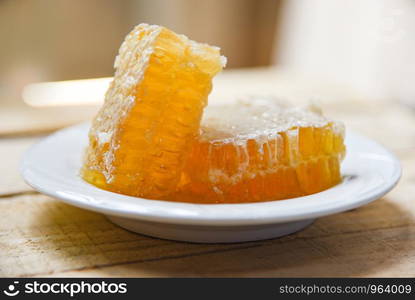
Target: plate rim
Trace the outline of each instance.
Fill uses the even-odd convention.
[[[102,194],[103,198],[121,198],[137,202],[133,205],[153,206],[157,205],[164,206],[163,212],[167,209],[168,213],[161,214],[155,210],[140,212],[118,208],[109,208],[101,205],[97,202],[89,202],[81,201],[78,196],[64,193],[42,186],[36,178],[36,174],[29,168],[31,157],[36,150],[48,141],[55,139],[72,131],[86,131],[89,127],[90,122],[83,122],[57,131],[35,143],[26,151],[21,161],[20,168],[21,175],[27,183],[36,190],[42,193],[74,206],[104,214],[135,219],[143,221],[187,225],[231,226],[250,225],[261,225],[303,220],[316,218],[341,212],[359,207],[380,198],[391,190],[397,185],[402,174],[402,168],[400,162],[396,156],[377,142],[348,130],[347,135],[362,140],[371,144],[386,155],[394,165],[394,171],[387,185],[368,196],[362,197],[347,204],[324,207],[317,210],[280,216],[278,212],[261,218],[251,216],[227,217],[218,217],[210,212],[207,216],[177,214],[177,210],[181,211],[210,210],[214,207],[223,210],[249,210],[269,207],[274,209],[284,203],[288,203],[294,200],[305,200],[323,196],[336,187],[333,187],[321,192],[306,196],[282,200],[233,204],[198,204],[146,199],[124,195],[100,189],[84,181],[78,176],[81,183],[96,193]]]

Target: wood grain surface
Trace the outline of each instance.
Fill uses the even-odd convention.
[[[82,107],[72,108],[70,114],[76,115],[61,123],[56,116],[48,120],[36,121],[37,115],[30,122],[13,127],[14,121],[0,125],[3,134],[0,138],[0,162],[2,173],[0,180],[0,276],[89,276],[104,277],[109,276],[124,277],[193,277],[218,276],[222,277],[343,276],[399,276],[415,276],[415,118],[413,112],[397,103],[362,99],[332,88],[320,102],[327,114],[346,123],[347,129],[357,131],[370,137],[385,145],[401,159],[404,170],[402,179],[398,186],[384,198],[358,209],[318,219],[315,223],[303,231],[282,238],[264,241],[232,244],[195,244],[162,240],[132,233],[113,225],[104,216],[68,205],[34,191],[22,181],[17,170],[21,155],[30,145],[44,136],[38,132],[45,132],[68,125],[68,121],[92,116],[92,111],[77,115],[76,110],[83,111]],[[284,77],[272,70],[241,70],[223,74],[214,93],[216,99],[234,97],[231,91],[249,82],[260,91],[272,92],[292,95],[296,85],[283,89]],[[302,94],[295,101],[306,95],[305,89],[300,89]],[[243,93],[256,92],[253,87]],[[12,110],[9,120],[12,114],[18,114],[18,110]]]

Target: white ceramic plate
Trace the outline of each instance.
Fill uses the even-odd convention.
[[[380,198],[394,187],[400,178],[401,170],[399,162],[392,154],[376,143],[359,135],[348,133],[346,140],[347,154],[342,166],[343,182],[336,186],[325,191],[308,196],[285,200],[244,204],[194,204],[142,199],[109,192],[95,187],[83,181],[79,175],[83,151],[87,143],[87,134],[90,124],[82,124],[61,130],[37,143],[28,150],[22,161],[21,171],[24,178],[34,189],[73,205],[105,214],[113,222],[132,231],[161,238],[197,242],[239,242],[273,238],[295,232],[309,225],[317,218],[355,208]]]

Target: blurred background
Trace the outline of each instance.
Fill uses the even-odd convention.
[[[56,113],[67,116],[65,120],[68,124],[89,117],[97,107],[85,108],[79,113],[73,114],[74,106],[64,111],[51,108],[47,111],[27,107],[23,100],[33,106],[54,106],[74,101],[72,106],[82,104],[83,96],[89,104],[99,102],[108,81],[73,82],[75,85],[41,85],[41,89],[33,88],[33,83],[98,78],[112,76],[114,58],[123,39],[133,26],[142,22],[163,25],[196,40],[219,46],[228,58],[227,70],[218,84],[220,91],[215,94],[233,95],[230,90],[237,90],[227,83],[231,82],[251,86],[240,91],[246,93],[263,92],[272,93],[276,90],[301,90],[309,96],[318,95],[328,95],[332,102],[345,95],[377,100],[386,99],[408,104],[415,103],[415,0],[231,0],[122,0],[0,0],[0,133],[31,129],[30,125],[22,125],[28,117],[42,123],[42,128],[56,124]],[[64,102],[65,95],[71,98]]]

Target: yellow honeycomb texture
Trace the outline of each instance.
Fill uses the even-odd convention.
[[[328,120],[312,109],[286,107],[271,100],[255,99],[242,103],[220,107],[208,107],[202,117],[212,85],[212,78],[224,67],[226,60],[219,52],[219,48],[194,42],[163,27],[152,25],[140,24],[125,38],[115,62],[115,76],[106,94],[104,105],[93,120],[81,175],[89,183],[112,192],[152,199],[200,203],[241,203],[285,199],[319,192],[341,182],[340,164],[345,152],[343,141],[344,129],[341,124]]]

